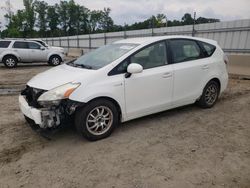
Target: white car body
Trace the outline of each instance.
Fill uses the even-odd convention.
[[[48,62],[51,56],[56,55],[60,57],[62,61],[64,61],[65,53],[64,54],[64,49],[59,47],[45,47],[39,43],[35,41],[27,40],[11,40],[6,39],[0,41],[10,41],[10,43],[8,47],[6,48],[1,48],[0,46],[0,62],[3,62],[3,59],[8,56],[13,56],[17,58],[18,60],[18,62]],[[15,41],[16,42],[33,43],[39,46],[39,49],[21,48],[14,48]]]
[[[107,98],[119,105],[121,116],[121,123],[133,119],[181,106],[194,103],[201,97],[203,90],[206,85],[210,80],[215,79],[220,83],[220,94],[226,89],[228,81],[228,75],[224,58],[224,53],[215,41],[206,39],[183,36],[165,36],[163,37],[155,37],[127,39],[115,42],[115,44],[137,44],[136,47],[109,64],[97,70],[83,69],[70,66],[66,64],[53,68],[34,77],[26,84],[30,87],[48,91],[67,83],[80,83],[80,86],[69,96],[69,100],[76,101],[80,103],[87,104],[91,101],[100,98]],[[199,41],[211,44],[217,48],[210,57],[173,64],[146,69],[137,74],[133,74],[127,79],[124,74],[119,74],[109,75],[112,70],[125,59],[148,45],[156,43],[160,41],[166,41],[173,39],[183,39]],[[34,107],[29,107],[25,104],[29,111],[35,110],[34,117],[26,110],[22,110],[22,112],[37,123],[41,125],[41,118]],[[20,103],[21,109],[24,108],[23,96],[21,96]]]

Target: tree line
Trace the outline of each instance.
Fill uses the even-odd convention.
[[[189,13],[184,14],[181,20],[168,20],[166,24],[166,15],[162,14],[157,14],[156,16],[152,16],[144,21],[131,24],[116,25],[110,15],[112,9],[108,8],[104,8],[103,10],[91,10],[82,5],[76,4],[74,0],[62,1],[53,5],[50,5],[44,1],[34,0],[23,0],[24,8],[23,10],[19,10],[14,14],[6,14],[5,17],[9,20],[5,30],[2,31],[2,37],[20,37],[24,38],[29,37],[52,37],[65,36],[96,33],[121,31],[163,27],[168,26],[175,26],[190,25],[194,23],[194,20]],[[217,19],[200,17],[195,20],[195,23],[207,23],[218,22],[221,20]]]

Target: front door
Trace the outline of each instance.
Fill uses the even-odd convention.
[[[29,52],[31,61],[34,62],[40,62],[38,61],[42,62],[47,61],[48,50],[39,44],[34,42],[28,42],[29,48]],[[43,47],[43,49],[40,48]]]
[[[169,65],[167,61],[167,53],[165,40],[151,45],[141,50],[135,54],[130,57],[130,63],[137,63],[143,66],[143,72],[135,74],[132,74],[129,78],[125,78],[125,94],[126,108],[127,118],[130,119],[162,111],[169,108],[171,105],[172,100],[173,82],[173,69],[172,65]]]

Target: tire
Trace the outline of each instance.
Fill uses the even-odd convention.
[[[91,141],[95,141],[106,138],[106,137],[110,136],[118,124],[119,122],[119,115],[118,110],[114,104],[108,100],[102,99],[98,99],[77,110],[75,117],[75,125],[78,133],[80,134],[88,140]]]
[[[202,108],[209,108],[213,107],[216,103],[218,99],[220,91],[220,88],[218,82],[212,80],[208,82],[203,91],[202,95],[198,101],[197,102],[198,106],[200,106]]]
[[[9,55],[5,57],[4,56],[3,61],[4,65],[8,68],[15,68],[17,66],[18,60],[15,56],[11,55]]]
[[[62,60],[60,56],[56,55],[52,55],[49,59],[49,63],[48,61],[49,65],[53,66],[57,66],[61,64]]]

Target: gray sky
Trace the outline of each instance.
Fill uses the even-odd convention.
[[[111,16],[116,24],[133,23],[137,21],[142,21],[155,14],[160,13],[166,14],[169,20],[176,19],[181,19],[184,13],[189,12],[191,13],[195,11],[197,12],[197,16],[207,17],[218,18],[222,20],[232,20],[239,19],[250,18],[250,0],[75,0],[75,2],[84,6],[90,9],[102,9],[105,7],[110,7],[112,10]],[[22,9],[23,5],[22,0],[10,0],[14,10]],[[51,4],[57,3],[61,0],[43,0]],[[4,12],[1,8],[0,15],[0,21],[4,21]],[[0,6],[5,6],[5,0],[0,0]]]

